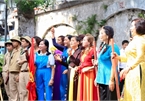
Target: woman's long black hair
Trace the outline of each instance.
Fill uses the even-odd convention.
[[[36,36],[33,37],[36,41],[37,46],[39,46],[39,45],[42,40],[40,37]]]
[[[61,38],[62,44],[64,47],[64,40],[65,36],[61,35],[57,38]]]
[[[101,28],[105,30],[105,33],[108,37],[108,43],[104,43],[104,42],[101,43],[99,49],[99,53],[103,48],[104,46],[105,48],[104,50],[103,53],[107,50],[107,47],[111,38],[113,38],[114,34],[114,31],[112,27],[110,26],[104,26]]]
[[[79,42],[78,48],[81,44],[81,40],[79,36],[73,36],[70,38],[75,38],[76,41]]]
[[[46,47],[47,54],[46,55],[52,54],[49,52],[49,41],[45,39],[44,39],[42,40],[47,48]],[[40,55],[40,50],[38,52]]]
[[[105,30],[105,32],[108,37],[108,44],[110,40],[112,37],[113,39],[114,33],[114,31],[112,27],[110,26],[103,26],[105,27],[101,27]]]
[[[66,36],[70,41],[73,36],[71,35],[70,35],[66,35]]]

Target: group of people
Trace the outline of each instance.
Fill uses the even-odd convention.
[[[60,100],[63,101],[67,100],[71,101],[75,100],[80,101],[88,101],[107,100],[117,100],[116,84],[115,79],[116,81],[114,70],[112,67],[112,59],[116,59],[119,64],[115,66],[118,77],[124,80],[119,83],[120,87],[120,91],[123,92],[123,101],[143,101],[145,98],[145,72],[144,68],[145,64],[145,19],[134,19],[131,26],[130,30],[133,37],[131,41],[129,42],[126,40],[122,42],[123,48],[121,52],[118,46],[114,42],[114,51],[112,51],[112,46],[111,40],[114,36],[114,29],[110,26],[104,26],[100,29],[99,38],[101,43],[98,49],[96,50],[94,37],[90,34],[76,36],[68,35],[64,36],[60,36],[55,40],[55,32],[54,28],[51,29],[52,37],[52,41],[55,48],[54,50],[49,52],[49,43],[46,39],[42,39],[37,36],[33,37],[34,41],[34,55],[35,73],[34,77],[36,84],[37,100],[42,101]],[[29,65],[31,45],[33,44],[29,36],[24,36],[20,38],[19,36],[14,36],[11,40],[6,42],[5,45],[7,49],[4,60],[5,60],[3,68],[2,67],[3,72],[2,72],[5,85],[6,92],[8,96],[10,101],[28,101],[28,95],[29,93],[26,87],[29,81]],[[121,68],[119,71],[118,66]]]

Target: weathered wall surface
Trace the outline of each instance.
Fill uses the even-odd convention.
[[[136,10],[135,12],[132,10],[127,10],[122,13],[120,13],[114,16],[108,20],[106,25],[112,26],[114,29],[114,33],[115,31],[114,35],[115,39],[114,37],[116,43],[120,46],[121,46],[121,42],[125,39],[127,39],[128,41],[129,37],[129,33],[132,19],[139,17],[137,16],[140,12],[140,10]]]
[[[130,24],[132,19],[137,18],[139,13],[144,10],[145,10],[145,0],[101,0],[99,1],[95,0],[97,1],[81,4],[68,8],[57,10],[52,11],[54,12],[49,12],[36,15],[37,20],[36,21],[36,34],[41,37],[43,36],[47,29],[53,25],[61,23],[65,23],[70,25],[75,28],[75,27],[77,24],[78,23],[73,21],[73,16],[75,16],[76,15],[78,20],[80,21],[84,21],[85,20],[92,15],[95,14],[97,15],[97,18],[96,18],[98,21],[102,19],[107,19],[107,21],[106,25],[109,25],[113,27],[115,32],[115,41],[120,47],[121,45],[121,41],[125,39],[129,39],[129,36],[128,36]],[[69,27],[62,26],[56,28],[56,36],[61,35],[71,34],[75,31],[74,29]],[[49,38],[49,33],[48,36]]]
[[[138,14],[142,12],[144,12],[145,14],[145,0],[114,0],[116,1],[112,3],[112,4],[108,6],[107,10],[104,15],[104,18],[108,20],[107,21],[106,25],[112,26],[114,28],[115,36],[115,40],[118,45],[121,46],[121,42],[125,39],[129,39],[129,34],[131,23],[132,20],[136,18],[138,18]]]
[[[102,6],[103,6],[103,2],[95,2],[91,3],[88,3],[82,4],[72,7],[68,8],[55,11],[43,14],[37,16],[37,20],[36,25],[37,33],[39,36],[41,32],[41,35],[45,32],[47,28],[53,25],[60,23],[65,23],[70,25],[74,27],[75,29],[75,25],[78,23],[74,23],[73,19],[72,18],[73,16],[77,16],[77,18],[79,21],[83,21],[84,20],[88,17],[94,14],[98,14],[97,20],[98,19],[100,19],[103,13],[101,13],[105,11],[104,10]],[[43,24],[43,28],[42,26]]]

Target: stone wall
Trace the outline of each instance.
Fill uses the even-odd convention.
[[[48,35],[45,37],[49,38],[50,36],[48,29],[52,26],[55,25],[60,24],[60,23],[64,25],[56,27],[56,36],[70,34],[74,34],[75,32],[75,28],[77,24],[77,22],[73,21],[73,17],[76,16],[79,21],[84,21],[89,17],[94,14],[98,15],[96,19],[99,20],[106,19],[107,21],[106,25],[109,25],[113,27],[115,32],[115,41],[121,48],[121,41],[125,39],[129,39],[129,36],[128,36],[130,24],[132,19],[137,18],[139,13],[144,10],[145,10],[145,0],[98,0],[94,0],[94,2],[87,2],[82,4],[78,4],[74,6],[61,9],[57,9],[52,11],[45,12],[47,13],[36,14],[36,34],[41,37],[45,36],[44,35],[45,32]],[[66,23],[72,27],[65,26]]]
[[[120,46],[121,46],[121,42],[126,39],[127,41],[129,38],[129,33],[132,19],[137,18],[139,13],[142,11],[138,10],[134,10],[136,11],[132,10],[127,10],[122,13],[116,14],[116,15],[112,17],[108,20],[106,25],[112,26],[114,29],[114,33],[115,31],[114,35],[115,39],[114,37],[116,43]]]
[[[115,0],[115,2],[114,2],[110,5],[108,7],[104,15],[104,18],[108,20],[107,21],[106,25],[112,26],[114,28],[115,36],[115,41],[121,48],[121,42],[125,39],[129,40],[129,34],[131,23],[132,20],[136,18],[138,18],[138,14],[142,12],[143,13],[145,14],[145,0]]]

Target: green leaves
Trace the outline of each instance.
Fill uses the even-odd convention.
[[[101,27],[105,25],[106,24],[106,20],[102,20],[99,22],[97,22],[98,26]]]
[[[97,15],[95,14],[89,17],[84,21],[78,21],[76,16],[75,15],[73,19],[76,19],[72,21],[77,21],[78,23],[78,25],[76,25],[76,29],[77,31],[82,33],[85,34],[90,33],[91,34],[96,33],[94,34],[99,33],[99,30],[96,30],[96,26],[98,28],[104,26],[106,24],[106,20],[103,20],[99,21],[96,19]]]
[[[104,11],[105,10],[107,10],[108,6],[108,5],[103,4]]]
[[[8,4],[8,0],[4,0],[6,4],[7,2]]]
[[[145,12],[142,12],[138,14],[138,17],[141,18],[145,19]]]
[[[41,0],[15,0],[16,3],[18,8],[19,12],[26,13],[33,12],[35,7],[37,7],[44,4],[45,3],[49,1]]]
[[[96,14],[95,14],[90,17],[88,17],[86,21],[88,25],[92,25],[92,26],[97,22],[96,18]]]

